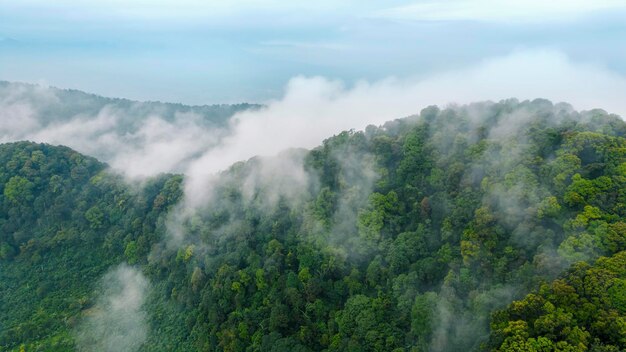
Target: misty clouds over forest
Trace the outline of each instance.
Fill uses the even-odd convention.
[[[247,1],[96,0],[85,4],[29,0],[0,4],[0,350],[22,351],[327,351],[451,352],[456,351],[569,351],[614,352],[626,350],[626,72],[624,44],[626,5],[617,0],[538,1],[506,0],[395,1],[385,4],[368,1]]]

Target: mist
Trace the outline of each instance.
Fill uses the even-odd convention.
[[[322,77],[296,77],[290,80],[281,99],[268,102],[264,108],[252,111],[244,111],[234,115],[230,122],[231,134],[222,139],[217,147],[209,149],[199,157],[190,161],[185,171],[187,177],[186,192],[199,199],[207,188],[205,181],[208,175],[224,169],[235,162],[247,159],[255,155],[273,155],[288,148],[311,148],[317,145],[325,138],[344,130],[365,128],[369,124],[379,125],[395,118],[411,115],[430,105],[463,104],[481,100],[497,100],[515,97],[521,100],[527,99],[544,98],[557,101],[575,102],[574,108],[583,110],[601,107],[611,112],[626,116],[626,104],[620,94],[626,90],[626,79],[601,68],[590,65],[573,63],[557,51],[534,51],[519,51],[505,57],[496,58],[466,69],[444,73],[421,79],[408,79],[390,78],[371,83],[364,81],[348,87],[343,82]]]
[[[0,311],[0,347],[18,350],[138,351],[243,350],[379,350],[435,352],[548,348],[592,351],[626,349],[619,323],[624,316],[626,275],[597,259],[626,250],[626,199],[620,191],[626,188],[626,51],[619,49],[626,34],[626,2],[618,0],[575,1],[502,0],[395,1],[391,3],[345,1],[293,2],[237,0],[233,3],[191,0],[124,3],[118,0],[98,0],[80,5],[67,0],[51,5],[41,0],[28,0],[23,4],[0,5],[0,217],[0,294],[7,302]],[[577,277],[599,277],[588,285]],[[613,263],[624,262],[623,251]]]
[[[227,132],[227,121],[237,110],[256,107],[248,104],[237,105],[191,106],[153,102],[134,102],[129,100],[104,98],[80,92],[26,84],[0,82],[0,143],[22,140],[65,145],[106,162],[130,179],[141,179],[165,172],[182,172],[185,168],[185,162],[215,146]]]
[[[188,175],[187,194],[203,193],[203,181],[209,175],[225,169],[232,164],[259,155],[274,155],[288,148],[312,148],[326,138],[343,130],[361,129],[370,124],[379,125],[388,120],[413,114],[430,105],[462,104],[482,100],[497,100],[513,97],[523,100],[541,97],[557,102],[573,102],[574,108],[583,110],[599,107],[624,116],[626,112],[626,103],[621,95],[626,89],[626,79],[604,68],[582,63],[575,63],[559,52],[547,50],[525,50],[484,61],[477,65],[454,71],[443,72],[422,78],[388,78],[373,82],[362,81],[349,86],[341,81],[322,77],[295,76],[287,84],[282,98],[267,102],[263,108],[238,111],[221,123],[206,123],[206,117],[192,111],[176,111],[165,114],[157,109],[150,110],[125,107],[110,103],[99,106],[88,106],[61,119],[50,116],[49,111],[59,99],[55,91],[40,86],[27,95],[22,92],[4,89],[0,98],[0,141],[28,140],[69,146],[81,152],[96,156],[131,178],[149,177],[162,172],[181,172]]]
[[[371,124],[378,125],[393,119],[414,114],[429,105],[447,106],[482,100],[495,101],[512,97],[522,100],[540,97],[552,100],[572,102],[575,109],[591,109],[601,107],[613,113],[626,115],[626,103],[621,95],[626,89],[626,79],[604,68],[582,63],[575,63],[559,52],[547,50],[523,50],[485,61],[477,65],[420,78],[388,78],[374,82],[361,81],[353,85],[323,77],[294,77],[287,83],[282,98],[267,102],[262,106],[250,106],[215,112],[205,107],[192,107],[113,100],[94,100],[93,96],[75,96],[71,99],[78,108],[69,108],[63,104],[64,92],[44,87],[6,86],[0,93],[0,141],[29,140],[54,144],[63,144],[107,162],[115,170],[134,180],[166,172],[186,174],[184,204],[175,219],[186,217],[192,209],[210,201],[216,173],[239,161],[244,161],[256,156],[274,156],[288,148],[312,148],[320,144],[323,139],[345,130],[362,129]],[[290,167],[264,166],[269,159],[259,159],[259,168],[247,183],[250,196],[251,185],[264,183],[278,185],[294,184],[291,193],[308,182],[297,159],[290,158]],[[507,136],[525,121],[524,116],[512,116],[505,126],[499,126],[494,132]],[[277,169],[284,169],[277,182],[275,173]]]
[[[100,281],[100,291],[95,306],[84,313],[85,317],[76,330],[76,342],[79,351],[102,351],[111,352],[126,351],[130,352],[138,350],[148,337],[147,313],[142,309],[150,284],[140,271],[125,264],[122,264],[110,270]]]
[[[217,174],[237,162],[259,156],[256,170],[248,175],[244,192],[251,202],[255,189],[264,188],[277,192],[265,192],[266,204],[275,203],[281,195],[294,200],[300,197],[298,193],[315,178],[303,172],[301,158],[287,158],[278,165],[276,159],[267,158],[290,148],[312,148],[320,144],[323,139],[345,130],[363,129],[368,125],[380,125],[389,120],[414,114],[429,105],[449,106],[483,100],[495,101],[512,97],[522,100],[540,97],[552,100],[572,102],[575,109],[591,109],[601,107],[624,116],[626,112],[626,101],[620,96],[626,89],[626,79],[604,68],[589,64],[573,62],[560,52],[547,50],[520,50],[506,56],[493,58],[473,66],[419,78],[388,78],[373,82],[362,81],[352,85],[324,77],[294,77],[287,84],[282,97],[259,106],[243,106],[230,109],[154,103],[144,103],[102,98],[38,86],[8,85],[0,90],[0,142],[23,140],[66,145],[104,161],[131,180],[141,179],[165,172],[185,174],[184,201],[171,216],[169,230],[171,239],[182,238],[181,223],[193,213],[194,209],[210,202]],[[505,123],[492,131],[506,138],[527,120],[524,116],[510,116]],[[75,105],[68,108],[66,101],[70,101]]]

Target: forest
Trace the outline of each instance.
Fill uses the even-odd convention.
[[[107,164],[66,147],[24,142],[0,144],[0,349],[10,351],[502,351],[622,351],[626,349],[626,122],[602,110],[576,111],[570,105],[543,100],[523,101],[511,99],[442,108],[431,106],[414,115],[362,130],[340,132],[311,150],[293,149],[271,157],[256,157],[236,164],[207,181],[200,200],[188,202],[184,174],[164,174],[141,181],[130,181]]]

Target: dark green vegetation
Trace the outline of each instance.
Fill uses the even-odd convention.
[[[460,350],[543,351],[618,351],[626,348],[626,277],[624,252],[626,243],[626,123],[599,110],[579,114],[566,105],[539,100],[519,103],[513,100],[446,109],[426,108],[421,114],[360,132],[343,132],[312,151],[293,151],[271,160],[258,158],[234,165],[213,183],[210,204],[186,213],[175,206],[182,197],[182,176],[163,175],[140,186],[130,186],[104,170],[104,165],[64,148],[22,143],[0,146],[0,345],[4,348],[48,351],[74,348],[77,328],[96,303],[98,280],[113,266],[124,261],[141,269],[151,285],[145,305],[149,333],[141,351],[230,351],[456,351]],[[168,226],[184,235],[175,242],[168,235]]]
[[[626,343],[626,252],[622,251],[610,257],[602,257],[592,266],[584,262],[577,263],[562,278],[541,286],[538,292],[526,296],[523,300],[514,302],[509,308],[494,314],[492,325],[493,332],[490,344],[499,351],[608,351],[623,351]]]
[[[131,242],[139,244],[133,255],[146,256],[150,249],[149,244],[155,242],[163,234],[156,231],[159,217],[168,206],[180,197],[180,176],[152,179],[142,192],[132,192],[122,179],[104,171],[105,166],[94,159],[83,156],[67,148],[21,142],[0,146],[0,183],[2,187],[0,204],[0,348],[15,347],[18,342],[27,342],[28,350],[66,351],[73,346],[70,330],[79,313],[92,304],[94,285],[109,267],[124,260],[124,246]]]

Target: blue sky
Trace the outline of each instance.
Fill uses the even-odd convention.
[[[626,76],[626,1],[604,0],[536,0],[360,1],[288,1],[142,0],[44,1],[40,0],[0,1],[0,79],[41,83],[66,88],[75,88],[104,95],[143,100],[160,100],[195,104],[243,102],[260,102],[281,97],[289,80],[296,76],[321,76],[340,80],[349,85],[359,80],[375,82],[391,77],[417,79],[467,68],[494,57],[501,57],[520,50],[537,49],[558,51],[573,62],[602,68],[620,76]]]

